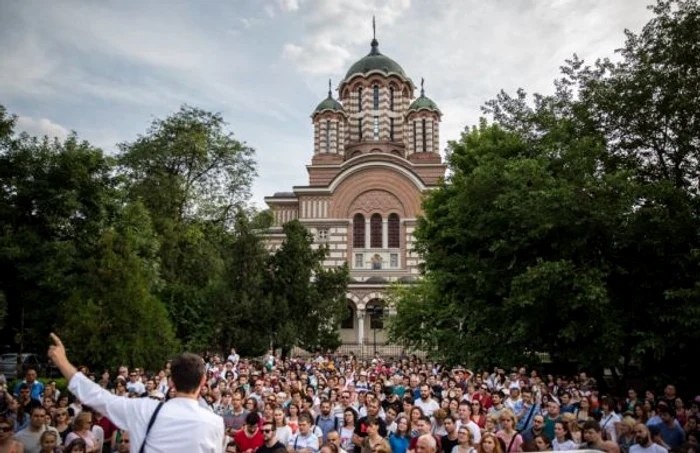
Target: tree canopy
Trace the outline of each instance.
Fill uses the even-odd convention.
[[[448,148],[449,179],[427,197],[416,233],[417,247],[425,259],[423,281],[416,290],[399,289],[393,294],[399,314],[392,325],[392,337],[429,350],[451,361],[481,365],[535,362],[546,352],[555,363],[576,363],[589,369],[609,367],[632,376],[637,369],[657,378],[689,376],[685,355],[700,333],[698,167],[700,146],[700,73],[700,8],[696,1],[660,1],[652,8],[656,16],[637,34],[626,30],[626,45],[619,51],[620,61],[600,60],[590,67],[575,56],[564,65],[553,94],[528,96],[522,89],[513,96],[503,92],[483,107],[492,120],[467,129]],[[413,318],[432,324],[427,330],[406,329]]]
[[[241,353],[252,355],[264,354],[273,344],[290,350],[293,345],[318,346],[337,343],[337,308],[345,293],[347,269],[327,271],[320,267],[328,251],[313,244],[313,238],[300,223],[285,227],[290,237],[278,253],[269,253],[262,234],[271,224],[270,213],[254,211],[248,204],[251,183],[255,175],[254,149],[235,139],[221,115],[186,106],[165,119],[155,119],[144,135],[119,145],[119,154],[112,158],[73,134],[64,141],[15,133],[16,119],[0,105],[0,337],[6,345],[19,341],[21,349],[42,353],[50,330],[61,333],[72,357],[82,363],[100,367],[133,366],[160,367],[172,353],[183,348],[196,351],[212,348],[221,352],[235,345]],[[285,282],[288,277],[295,280],[294,293],[286,293]],[[277,316],[277,304],[283,304],[287,318]],[[278,336],[284,330],[292,333],[285,338]],[[290,327],[293,320],[304,324]]]

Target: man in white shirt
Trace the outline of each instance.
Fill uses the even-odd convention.
[[[639,423],[635,425],[634,433],[635,431],[635,444],[631,446],[629,452],[632,453],[668,453],[667,449],[656,443],[652,439],[648,428],[644,423]]]
[[[98,385],[76,370],[67,358],[65,348],[61,341],[55,334],[51,334],[54,345],[49,348],[48,356],[61,372],[68,382],[68,389],[85,403],[103,414],[116,425],[129,432],[133,451],[138,451],[143,443],[145,453],[166,453],[176,451],[185,451],[189,453],[222,453],[224,446],[224,426],[223,419],[211,412],[199,407],[197,401],[200,389],[206,379],[204,361],[197,355],[185,353],[178,356],[171,362],[171,375],[168,386],[175,389],[175,396],[165,404],[150,398],[126,398],[115,396]]]
[[[299,428],[298,433],[290,438],[287,448],[289,453],[317,453],[320,448],[320,442],[318,436],[313,433],[312,428],[313,423],[310,416],[307,414],[302,414],[298,420],[298,424]]]
[[[428,417],[432,417],[433,413],[440,408],[439,404],[431,398],[431,390],[428,384],[425,383],[420,386],[420,399],[416,400],[414,405],[422,409],[424,415]]]
[[[459,417],[455,424],[458,431],[463,425],[469,430],[472,436],[472,442],[475,446],[481,442],[481,432],[479,426],[474,422],[471,419],[472,412],[470,403],[466,401],[462,401],[459,405],[458,412]]]

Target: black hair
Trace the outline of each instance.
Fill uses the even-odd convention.
[[[245,421],[246,425],[253,426],[257,426],[260,420],[260,416],[255,412],[251,412],[246,416]]]
[[[205,367],[203,359],[198,355],[190,353],[184,353],[175,357],[171,363],[171,378],[178,392],[189,393],[193,393],[200,388],[202,378],[205,374]]]

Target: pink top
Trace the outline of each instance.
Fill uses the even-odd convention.
[[[517,452],[521,452],[522,448],[523,440],[521,435],[514,431],[515,438],[512,442],[512,446],[510,443],[512,439],[508,439],[504,431],[501,430],[496,433],[496,437],[502,439],[505,443],[506,448],[505,452],[508,453]],[[511,449],[508,449],[509,445]]]

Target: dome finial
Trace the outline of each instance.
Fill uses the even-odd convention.
[[[373,38],[371,42],[371,50],[370,55],[375,55],[379,54],[378,47],[378,42],[376,38],[376,23],[375,16],[373,16],[372,24],[373,30]]]
[[[329,77],[328,84],[328,96],[329,100],[331,97],[332,99],[331,77],[330,79]]]
[[[426,96],[424,94],[424,79],[422,76],[421,81],[421,97],[422,97]]]

